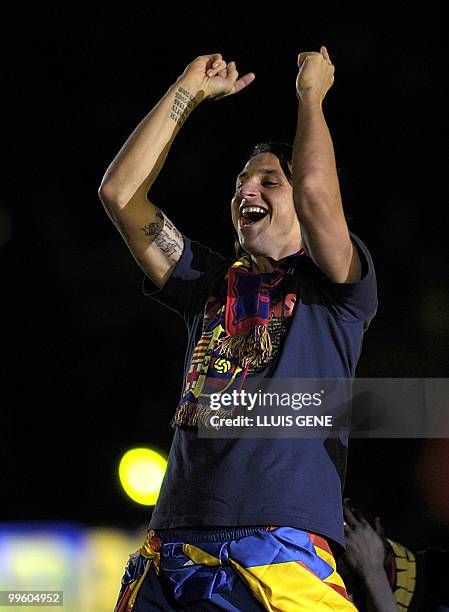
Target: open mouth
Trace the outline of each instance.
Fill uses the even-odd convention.
[[[257,223],[267,216],[268,216],[269,212],[268,210],[259,206],[253,206],[243,205],[240,210],[240,216],[239,223],[240,227],[246,227]]]

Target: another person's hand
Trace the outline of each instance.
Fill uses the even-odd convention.
[[[198,57],[188,65],[181,76],[179,77],[178,82],[183,82],[185,86],[194,97],[198,94],[203,97],[214,100],[238,93],[255,79],[255,74],[251,72],[240,78],[234,61],[227,63],[218,52],[214,54],[204,55]]]
[[[383,541],[366,520],[361,517],[357,519],[347,506],[343,506],[345,522],[344,526],[346,543],[346,553],[344,558],[347,563],[354,573],[363,578],[369,576],[371,572],[376,571],[383,570],[385,553]]]
[[[302,99],[305,94],[309,92],[317,96],[321,103],[334,81],[334,76],[335,68],[332,63],[326,48],[322,46],[319,53],[311,51],[298,53],[298,66],[299,70],[296,82],[296,90],[298,99]]]

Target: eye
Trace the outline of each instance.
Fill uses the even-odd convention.
[[[262,184],[273,185],[277,185],[279,184],[272,181],[263,181]],[[238,184],[236,188],[236,190],[240,189],[242,185],[243,184]]]

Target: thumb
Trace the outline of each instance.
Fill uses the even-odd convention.
[[[327,48],[324,46],[323,45],[320,49],[320,52],[324,58],[324,59],[330,63],[331,63],[330,57]]]

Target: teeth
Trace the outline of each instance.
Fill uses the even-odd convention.
[[[254,212],[263,214],[267,212],[266,210],[260,207],[256,206],[246,206],[242,208],[241,211],[242,214]]]

